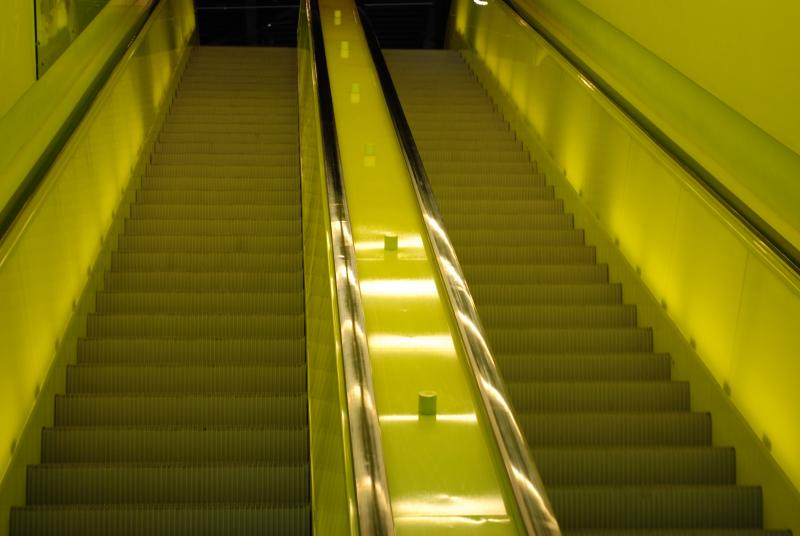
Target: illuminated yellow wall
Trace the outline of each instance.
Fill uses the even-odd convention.
[[[800,70],[797,65],[800,54],[800,33],[796,30],[800,17],[800,3],[795,0],[763,0],[757,3],[741,0],[577,0],[582,4],[622,31],[753,122],[795,152],[800,154]]]
[[[798,74],[794,66],[800,40],[797,33],[777,22],[783,15],[790,21],[797,20],[798,3],[785,0],[777,14],[769,11],[779,0],[758,4],[712,0],[699,2],[592,0],[517,0],[521,9],[565,45],[579,59],[634,107],[638,114],[662,132],[665,141],[680,148],[773,229],[775,237],[784,239],[800,251],[800,153],[796,152],[800,109],[797,104]]]
[[[764,485],[766,520],[774,526],[800,528],[800,382],[800,277],[761,244],[759,240],[660,149],[537,34],[498,0],[480,6],[471,0],[454,0],[450,46],[461,49],[483,82],[576,217],[576,224],[587,229],[587,240],[598,246],[598,257],[611,265],[612,279],[625,282],[624,299],[639,306],[639,321],[655,328],[656,350],[670,352],[675,360],[674,378],[691,380],[694,410],[714,411],[714,442],[737,447],[737,471],[741,483]]]
[[[0,80],[0,119],[17,100],[36,80],[35,38],[34,31],[34,13],[31,0],[4,0],[0,9]]]
[[[117,210],[138,170],[143,166],[142,154],[158,126],[157,119],[171,97],[171,88],[195,25],[192,0],[162,0],[137,40],[124,56],[83,120],[0,245],[0,410],[0,472],[2,479],[0,498],[0,535],[7,531],[8,500],[19,502],[19,486],[9,482],[25,472],[14,461],[29,455],[26,430],[39,429],[47,422],[38,422],[33,410],[45,406],[52,409],[53,401],[45,396],[54,374],[63,376],[65,363],[57,360],[66,353],[74,356],[75,334],[71,334],[71,350],[65,350],[67,331],[84,289],[92,277],[95,263],[104,247],[109,229],[118,218]]]

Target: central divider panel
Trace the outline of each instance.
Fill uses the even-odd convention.
[[[351,219],[381,433],[396,530],[400,534],[476,533],[481,534],[511,534],[519,531],[511,495],[490,434],[478,409],[478,399],[447,306],[426,238],[419,208],[352,0],[320,0],[320,7],[345,183]],[[438,415],[418,415],[418,393],[431,390],[438,395]]]

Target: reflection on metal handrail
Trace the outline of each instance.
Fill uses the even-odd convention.
[[[488,418],[514,493],[520,515],[528,533],[540,536],[556,536],[561,534],[560,530],[540,477],[509,403],[509,399],[490,349],[473,300],[454,250],[448,236],[419,153],[376,37],[365,14],[361,10],[361,21],[389,111],[406,160],[429,237],[460,333],[462,342],[477,384]]]
[[[361,535],[391,536],[395,533],[380,436],[379,421],[375,404],[364,317],[356,268],[356,260],[342,175],[335,121],[318,0],[305,0],[311,33],[314,76],[317,82],[317,96],[319,108],[324,167],[327,189],[339,318],[350,430],[350,436]]]
[[[796,273],[800,275],[800,251],[776,229],[738,197],[718,179],[700,162],[692,156],[657,126],[642,112],[607,82],[575,53],[542,24],[531,16],[514,0],[501,0],[524,24],[536,33],[558,54],[577,71],[578,75],[585,84],[589,84],[618,109],[651,140],[695,180],[706,191],[720,203],[763,243],[764,247],[772,252]]]

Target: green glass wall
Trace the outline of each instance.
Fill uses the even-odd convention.
[[[301,2],[298,32],[298,68],[302,186],[302,202],[307,360],[309,387],[309,420],[311,456],[313,524],[315,533],[335,535],[358,534],[358,526],[345,390],[335,283],[326,179],[322,157],[322,146],[313,53],[306,2]]]
[[[36,31],[37,68],[39,77],[43,75],[55,62],[78,36],[92,21],[103,8],[108,4],[109,0],[34,0]]]

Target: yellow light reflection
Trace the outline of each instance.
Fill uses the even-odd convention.
[[[588,89],[593,91],[596,89],[593,83],[587,79],[587,78],[580,74],[579,73],[578,77],[582,84],[588,88]]]
[[[398,249],[424,249],[424,244],[422,238],[417,235],[405,238],[398,237]],[[355,249],[360,252],[363,251],[375,251],[384,249],[384,239],[379,240],[366,240],[358,241],[355,245]]]
[[[512,522],[506,517],[478,517],[456,516],[438,516],[404,516],[396,520],[396,524],[407,525],[417,525],[450,527],[465,526],[479,526],[489,524],[497,524],[508,525]]]
[[[374,297],[425,297],[434,298],[438,297],[438,293],[436,285],[433,279],[373,279],[371,280],[362,280],[360,286],[362,295]]]
[[[459,516],[498,515],[506,513],[504,502],[501,495],[477,496],[464,497],[440,493],[427,496],[422,500],[399,500],[393,501],[393,510],[396,516],[410,514],[416,516]]]
[[[477,421],[477,416],[473,413],[467,413],[465,414],[437,414],[435,417],[437,421],[445,422],[476,423]],[[397,414],[393,415],[383,415],[379,417],[381,422],[415,422],[419,420],[419,415],[415,414]]]
[[[374,335],[369,337],[369,345],[371,349],[386,350],[421,351],[427,352],[455,354],[455,348],[452,339],[449,335],[413,336],[385,335]]]

